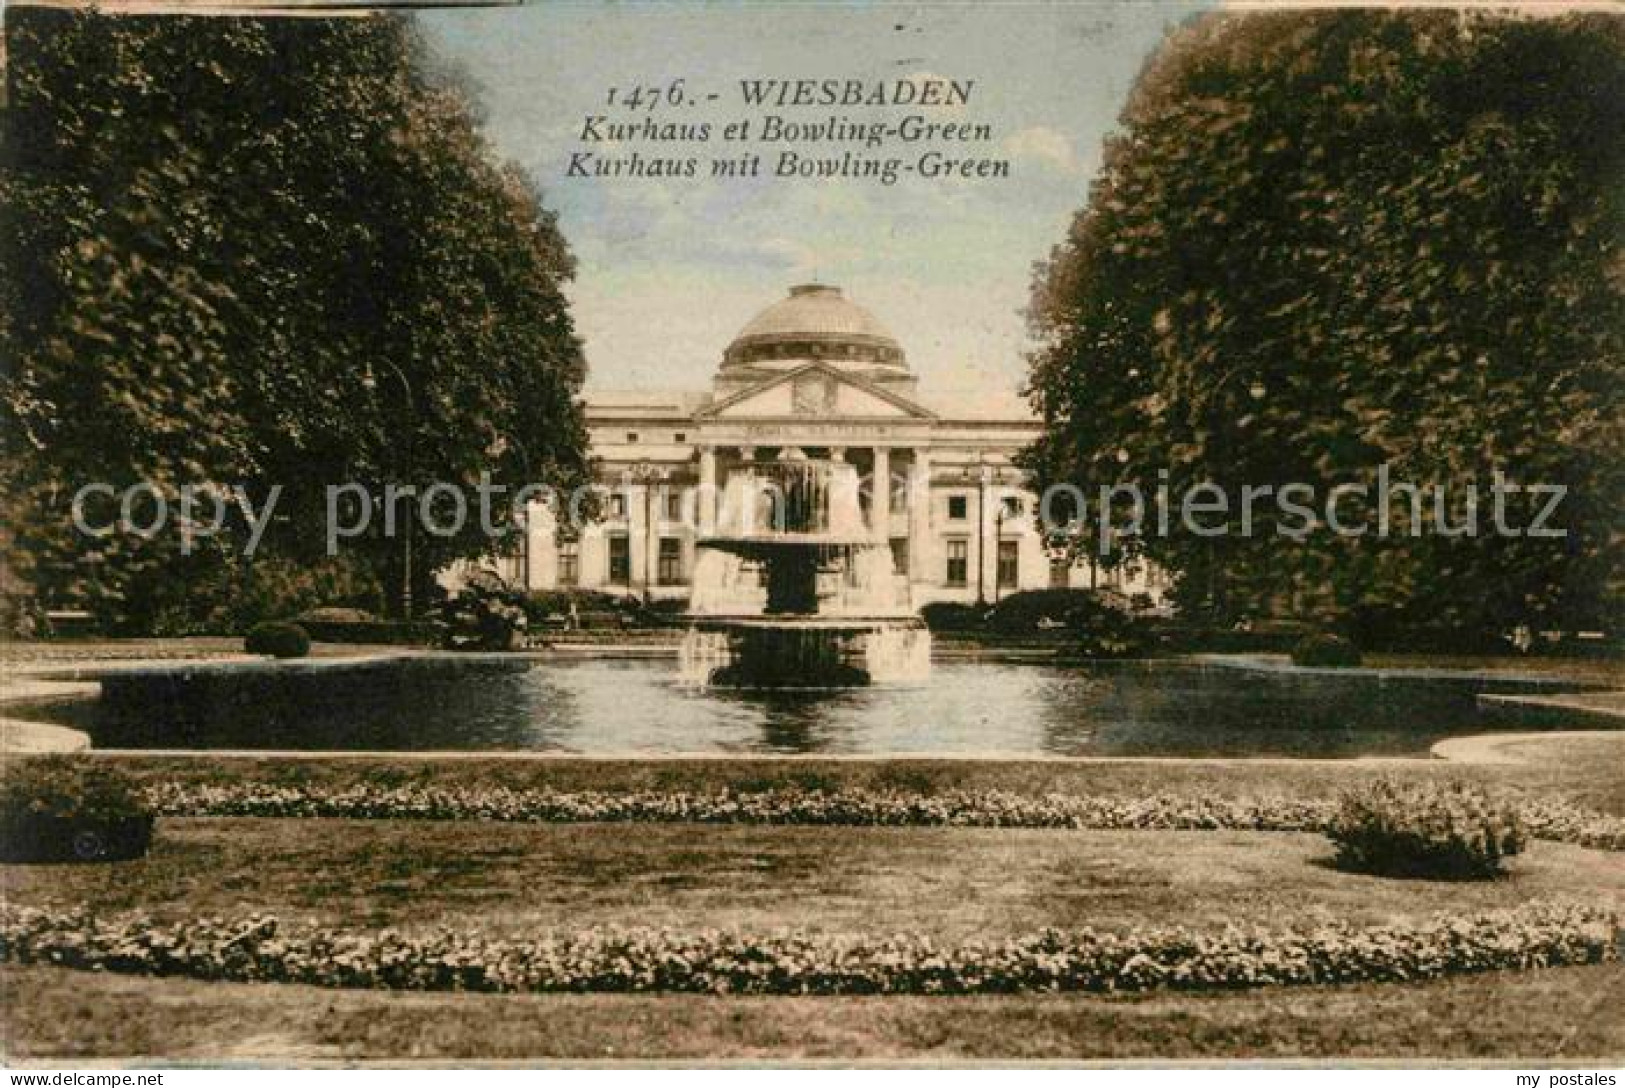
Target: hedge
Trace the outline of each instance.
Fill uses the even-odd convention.
[[[140,913],[108,920],[77,911],[0,906],[0,963],[45,964],[123,974],[392,990],[519,992],[669,992],[759,994],[960,994],[1067,991],[1209,990],[1291,985],[1408,981],[1474,972],[1596,963],[1617,958],[1615,917],[1591,905],[1534,904],[1507,910],[1362,928],[1339,922],[1300,932],[1272,933],[1231,928],[1210,934],[1170,927],[1115,933],[1053,930],[944,947],[919,934],[872,936],[596,928],[529,939],[494,939],[469,931],[355,933],[309,927],[285,932],[276,917],[202,918],[167,924]]]
[[[1172,793],[1130,797],[1098,797],[1054,794],[1033,795],[997,790],[948,790],[930,795],[906,790],[852,788],[828,790],[789,787],[752,791],[695,792],[674,790],[578,791],[513,788],[499,785],[455,786],[358,784],[338,787],[236,783],[225,785],[158,783],[146,786],[145,799],[161,816],[326,817],[371,819],[492,820],[519,822],[668,822],[868,826],[950,826],[1007,828],[1192,829],[1310,832],[1327,830],[1338,809],[1335,798],[1302,800],[1280,796],[1233,798]],[[1515,798],[1525,828],[1534,837],[1607,850],[1625,850],[1625,818],[1586,811],[1560,800]]]

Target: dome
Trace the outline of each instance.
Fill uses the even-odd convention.
[[[740,331],[724,353],[723,368],[784,369],[811,361],[825,361],[845,369],[904,371],[906,364],[900,344],[869,311],[844,297],[839,287],[815,284],[791,287],[788,297],[761,311]]]

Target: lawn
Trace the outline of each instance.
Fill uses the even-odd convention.
[[[1625,1053],[1625,965],[1616,964],[1453,979],[1429,983],[1202,995],[830,998],[382,993],[71,973],[49,968],[0,968],[0,986],[10,1018],[7,1049],[10,1057],[111,1058],[153,1055],[184,1061],[502,1060],[507,1059],[869,1061],[1200,1059],[1496,1059],[1543,1067],[1618,1058]]]
[[[1531,899],[1572,898],[1625,910],[1625,856],[1537,842],[1502,881],[1462,883],[1382,879],[1332,868],[1330,846],[1321,836],[1258,832],[993,830],[989,829],[705,826],[675,824],[551,825],[462,822],[236,819],[165,819],[149,858],[110,866],[5,866],[4,897],[18,905],[83,905],[100,915],[142,908],[162,918],[264,912],[346,928],[457,926],[494,936],[601,925],[877,933],[919,931],[953,941],[1052,927],[1126,929],[1140,923],[1218,928],[1228,924],[1281,928],[1336,918],[1370,924],[1437,913],[1517,906]]]
[[[923,931],[952,940],[1053,926],[1115,929],[1150,922],[1203,928],[1233,922],[1278,929],[1333,917],[1368,923],[1565,897],[1625,908],[1625,857],[1537,841],[1503,880],[1474,884],[1388,880],[1339,872],[1318,835],[1243,832],[1085,831],[664,824],[569,825],[324,819],[163,819],[150,857],[113,866],[0,868],[0,891],[10,903],[75,905],[110,914],[139,908],[167,918],[262,911],[354,929],[452,924],[497,936],[602,923],[858,932]],[[1406,984],[1193,995],[823,998],[382,993],[110,976],[48,968],[0,968],[8,1056],[297,1060],[531,1058],[831,1060],[1400,1058],[1601,1059],[1625,1055],[1625,966],[1608,965]],[[1592,807],[1625,814],[1625,734],[1535,741],[1519,747],[1526,764],[1480,767],[1435,761],[1171,761],[497,758],[120,756],[112,758],[140,780],[209,782],[502,784],[563,790],[849,788],[910,790],[989,789],[1134,797],[1155,793],[1326,796],[1370,776],[1461,779],[1578,799]]]
[[[9,866],[0,870],[5,898],[14,904],[78,904],[102,914],[141,908],[163,918],[265,911],[346,928],[461,926],[496,936],[600,924],[878,932],[916,930],[955,940],[1055,926],[1118,929],[1146,922],[1208,928],[1233,923],[1278,929],[1337,917],[1368,924],[1566,896],[1625,908],[1625,857],[1541,842],[1514,862],[1508,878],[1480,884],[1389,880],[1337,871],[1320,836],[1284,833],[629,825],[257,819],[165,819],[148,858],[109,866]],[[190,1059],[579,1058],[834,1059],[1408,1057],[1600,1057],[1625,1053],[1625,1035],[1614,1012],[1625,995],[1625,969],[1611,965],[1415,984],[1201,995],[817,998],[392,994],[117,977],[47,968],[0,968],[12,1058],[156,1055]]]

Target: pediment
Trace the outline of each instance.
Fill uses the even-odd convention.
[[[813,363],[734,394],[706,409],[701,415],[715,419],[849,419],[900,420],[933,418],[933,414],[906,398],[873,384],[840,372],[827,364]]]

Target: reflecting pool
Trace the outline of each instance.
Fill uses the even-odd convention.
[[[76,724],[91,731],[95,747],[357,750],[542,750],[581,753],[774,753],[976,755],[1249,756],[1342,757],[1421,754],[1442,737],[1495,728],[1479,718],[1474,694],[1495,688],[1463,677],[1395,679],[1294,670],[1256,671],[1176,661],[1068,666],[939,661],[923,687],[804,691],[700,690],[683,684],[673,661],[658,658],[540,661],[528,669],[437,668],[405,661],[367,668],[210,675],[136,684],[105,683],[103,700]]]

